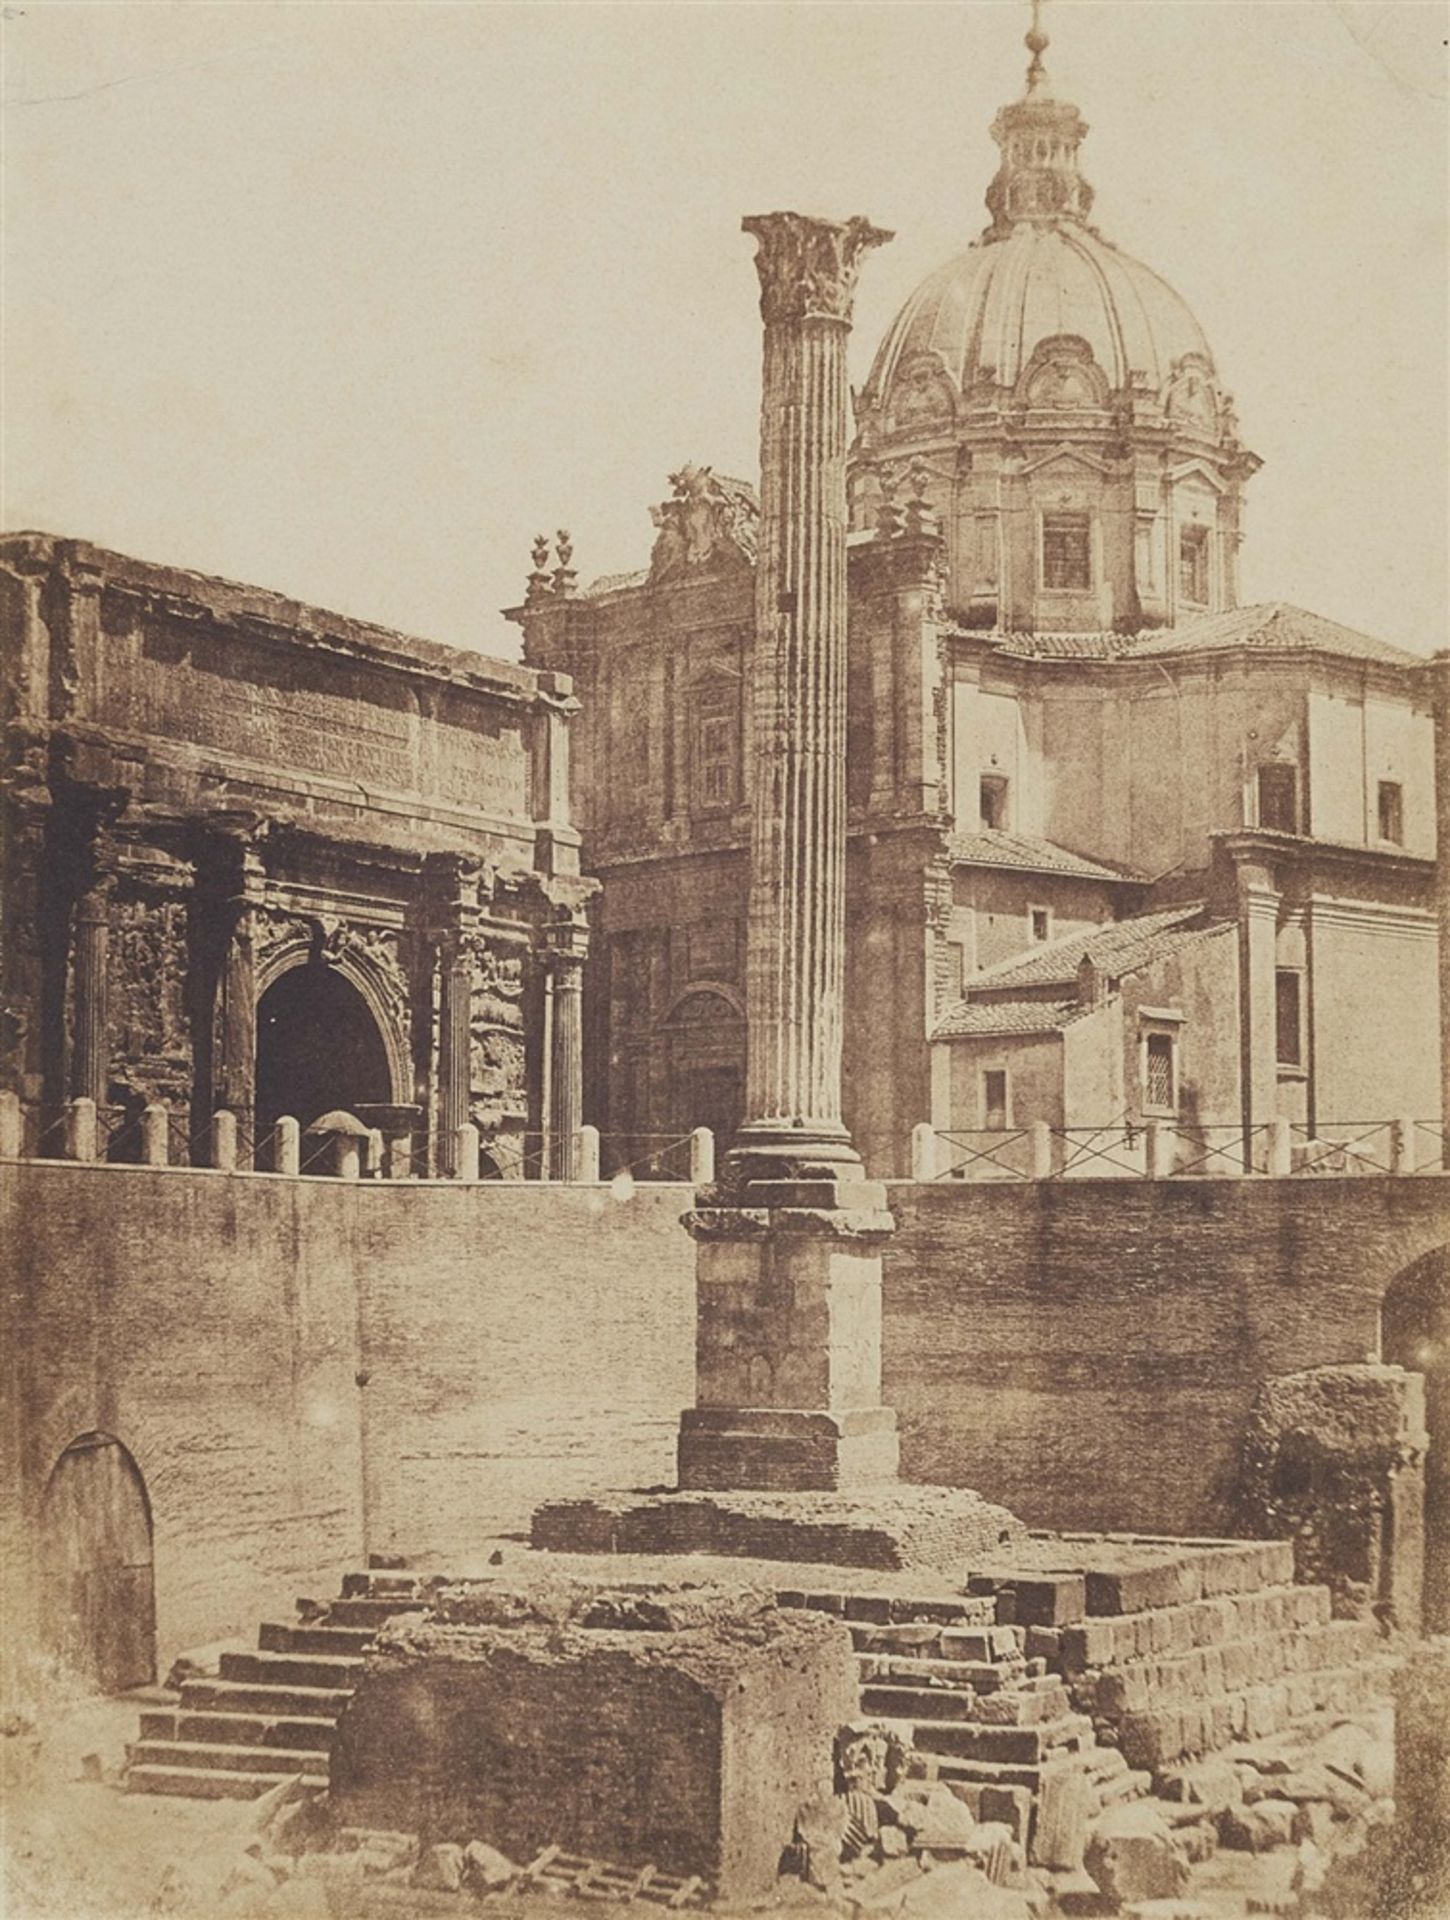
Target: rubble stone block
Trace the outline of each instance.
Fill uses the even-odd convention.
[[[1137,1900],[1173,1898],[1184,1890],[1189,1880],[1189,1865],[1179,1841],[1157,1808],[1139,1802],[1109,1809],[1096,1822],[1085,1849],[1085,1866],[1102,1894],[1121,1905]]]
[[[807,1610],[780,1609],[765,1595],[706,1587],[613,1591],[561,1585],[542,1589],[481,1586],[440,1593],[430,1614],[403,1616],[382,1630],[339,1723],[331,1767],[331,1798],[338,1818],[351,1824],[412,1828],[429,1844],[478,1837],[520,1862],[551,1845],[620,1863],[703,1877],[727,1900],[769,1891],[802,1804],[829,1790],[836,1730],[858,1714],[855,1663],[844,1624]]]
[[[1089,1779],[1080,1762],[1068,1762],[1043,1768],[1029,1849],[1029,1859],[1033,1865],[1064,1871],[1074,1871],[1082,1867],[1089,1825],[1096,1799]]]

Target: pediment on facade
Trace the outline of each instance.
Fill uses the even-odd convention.
[[[898,432],[927,427],[937,422],[948,423],[955,418],[957,389],[940,354],[933,351],[917,353],[904,360],[893,378],[886,404],[887,431]]]
[[[1199,459],[1193,459],[1175,465],[1169,469],[1168,478],[1175,488],[1198,481],[1215,495],[1221,495],[1230,490],[1228,484],[1209,462]]]
[[[1051,337],[1039,343],[1017,383],[1015,398],[1030,408],[1058,411],[1105,408],[1111,394],[1108,379],[1096,362],[1087,341],[1076,335],[1065,334]]]
[[[1025,460],[1020,470],[1023,475],[1049,477],[1060,474],[1067,477],[1075,477],[1085,471],[1098,475],[1110,475],[1116,471],[1113,463],[1066,443],[1061,444],[1029,460]]]

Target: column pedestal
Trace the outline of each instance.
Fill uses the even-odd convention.
[[[777,1208],[701,1208],[685,1217],[697,1245],[696,1405],[682,1414],[678,1443],[678,1484],[683,1490],[837,1490],[889,1482],[898,1469],[895,1411],[881,1405],[881,1244],[893,1228],[880,1186],[858,1181],[860,1205],[848,1210],[799,1205]]]

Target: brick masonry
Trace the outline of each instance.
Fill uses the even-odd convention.
[[[0,1445],[4,1565],[21,1570],[8,1602],[25,1626],[43,1490],[60,1452],[87,1431],[112,1433],[135,1454],[153,1506],[161,1668],[179,1649],[241,1630],[298,1592],[329,1586],[367,1544],[437,1564],[484,1534],[521,1527],[541,1501],[604,1488],[671,1484],[678,1413],[693,1399],[693,1248],[679,1224],[686,1189],[642,1186],[624,1203],[603,1188],[314,1181],[196,1171],[24,1163],[0,1165],[0,1349],[6,1374]],[[1378,1303],[1390,1281],[1450,1237],[1443,1181],[1366,1179],[890,1188],[899,1227],[885,1258],[884,1396],[901,1414],[904,1477],[972,1487],[1037,1526],[1198,1533],[1232,1532],[1234,1484],[1243,1432],[1261,1381],[1312,1366],[1359,1362],[1376,1347]]]

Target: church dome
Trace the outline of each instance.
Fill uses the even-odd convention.
[[[1161,391],[1177,363],[1195,355],[1212,374],[1212,358],[1205,335],[1184,300],[1155,273],[1076,221],[1046,224],[1023,219],[1000,238],[985,238],[929,276],[905,304],[878,351],[867,386],[867,398],[880,404],[901,371],[921,367],[928,355],[964,396],[981,384],[1013,388],[1043,342],[1068,335],[1084,340],[1113,390],[1127,388],[1136,374],[1151,391]]]

